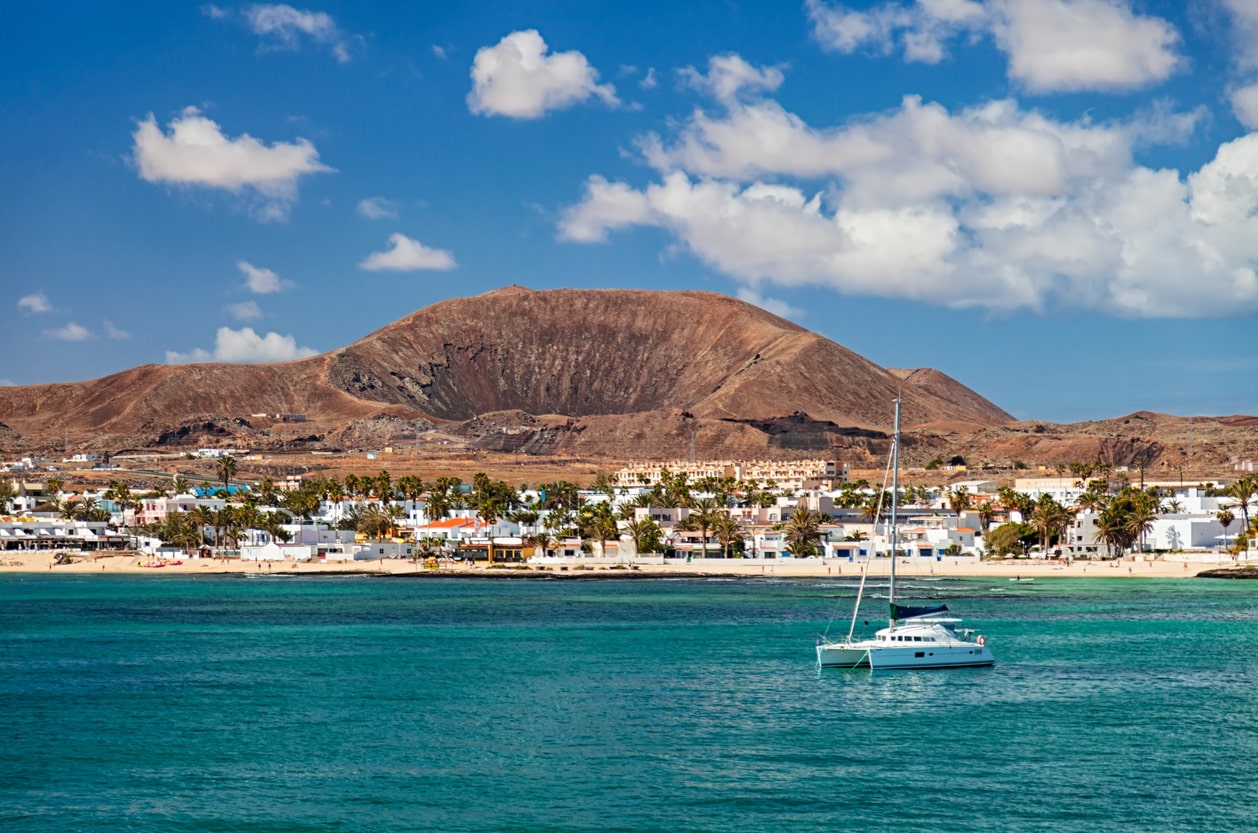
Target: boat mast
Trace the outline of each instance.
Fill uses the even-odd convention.
[[[892,455],[892,485],[890,527],[891,562],[889,588],[889,626],[894,627],[896,623],[895,610],[895,570],[897,547],[898,484],[901,416],[901,400],[897,397],[895,404],[894,433]]]

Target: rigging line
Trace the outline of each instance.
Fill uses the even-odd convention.
[[[863,571],[858,591],[857,601],[853,608],[852,618],[849,626],[848,641],[851,641],[859,614],[860,603],[863,598],[863,594],[869,567],[875,552],[873,536],[871,536],[869,551]],[[887,466],[884,472],[884,479],[877,504],[873,528],[873,533],[877,534],[878,521],[881,517],[883,500],[886,494],[888,481],[891,477],[891,472],[896,455],[896,450],[897,439],[893,439],[892,452],[888,457]],[[894,559],[895,555],[894,550],[890,555]]]
[[[891,473],[893,454],[889,454],[884,472],[884,477],[875,508],[874,521],[867,554],[862,568],[856,603],[853,608],[853,615],[847,638],[850,643],[853,634],[870,564],[874,553],[875,538],[877,534],[878,521],[881,516],[883,503]],[[831,613],[825,630],[822,635],[823,639],[828,637],[829,632],[838,613],[838,609],[842,599],[836,598],[834,608]]]

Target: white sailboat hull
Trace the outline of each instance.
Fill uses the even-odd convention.
[[[823,668],[867,668],[881,670],[939,669],[990,666],[994,664],[994,656],[987,647],[975,644],[962,644],[949,646],[909,647],[896,647],[880,646],[870,643],[852,643],[848,644],[824,644],[817,646],[818,664]]]
[[[994,656],[981,636],[976,642],[962,637],[951,626],[959,620],[934,618],[909,620],[878,631],[872,639],[837,642],[821,641],[816,647],[819,666],[823,668],[866,668],[884,670],[934,669],[990,666],[994,664]]]

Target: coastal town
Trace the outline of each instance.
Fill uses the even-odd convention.
[[[7,463],[0,487],[0,568],[8,570],[267,570],[409,572],[523,571],[622,571],[833,576],[890,555],[889,490],[877,472],[857,471],[837,460],[635,462],[573,482],[563,479],[510,485],[481,471],[471,477],[376,474],[250,476],[248,450],[204,448],[181,455],[200,462],[213,478],[160,473],[161,460],[107,461],[81,453],[53,461],[29,457]],[[909,573],[950,575],[1097,573],[1101,563],[1117,575],[1191,575],[1206,569],[1249,563],[1258,553],[1258,482],[1248,461],[1235,463],[1233,475],[1190,484],[1145,480],[1142,472],[1090,462],[988,474],[936,460],[899,488],[896,555]]]

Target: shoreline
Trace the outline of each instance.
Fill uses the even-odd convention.
[[[159,567],[145,566],[159,561],[133,552],[75,554],[71,563],[56,564],[57,551],[26,551],[0,554],[0,575],[30,573],[142,575],[351,576],[453,578],[479,577],[488,578],[703,578],[726,577],[820,578],[859,577],[863,564],[842,559],[708,559],[676,563],[640,562],[624,564],[574,559],[565,563],[494,565],[443,562],[435,567],[404,559],[339,562],[243,562],[237,559],[191,558]],[[1003,578],[1011,581],[1058,578],[1190,578],[1204,572],[1236,568],[1230,559],[1187,561],[1147,560],[1129,557],[1113,561],[1075,561],[1069,564],[1043,560],[976,561],[972,558],[944,558],[940,560],[902,560],[896,564],[897,577],[924,578]],[[888,564],[881,559],[869,567],[870,578],[886,577]]]

